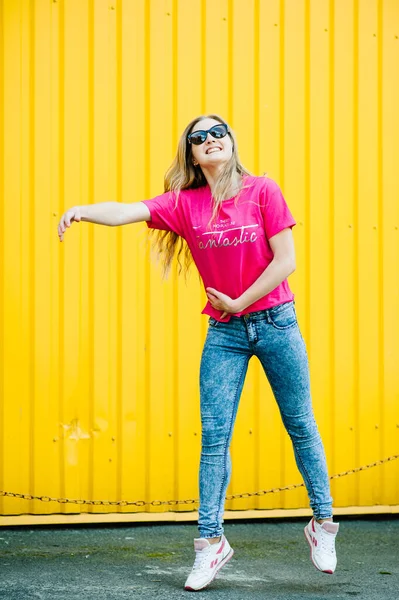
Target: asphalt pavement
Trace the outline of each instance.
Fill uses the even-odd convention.
[[[0,598],[8,600],[125,600],[129,599],[160,600],[189,599],[192,592],[184,592],[183,585],[194,561],[193,538],[198,536],[196,524],[167,523],[100,526],[0,527]],[[335,600],[357,597],[361,600],[399,600],[399,517],[348,518],[342,516],[336,544],[338,560],[337,570],[332,576],[318,572],[310,561],[309,549],[302,530],[308,519],[225,522],[225,533],[235,552],[234,556],[209,587],[201,592],[209,600]]]

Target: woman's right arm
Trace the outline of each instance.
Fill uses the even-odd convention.
[[[63,214],[58,225],[58,235],[61,242],[63,241],[64,234],[67,228],[71,226],[72,222],[78,222],[83,221],[110,226],[115,226],[151,220],[151,215],[149,210],[143,202],[137,202],[128,204],[116,202],[105,202],[89,205],[77,206],[70,209]]]

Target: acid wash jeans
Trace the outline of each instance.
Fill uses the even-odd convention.
[[[254,355],[260,360],[277,402],[284,425],[292,441],[297,466],[304,480],[315,519],[332,518],[332,502],[324,448],[314,417],[311,400],[308,361],[305,344],[299,329],[293,300],[265,310],[247,314],[240,317],[232,317],[228,323],[218,322],[210,316],[208,331],[202,355],[200,369],[200,397],[202,432],[202,446],[199,477],[200,497],[198,528],[201,538],[219,537],[224,531],[223,518],[225,497],[231,474],[230,444],[239,402],[250,358]]]

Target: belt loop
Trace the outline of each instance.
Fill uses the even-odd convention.
[[[270,311],[269,309],[265,309],[266,316],[267,322],[268,323],[270,324],[272,322],[270,316]]]

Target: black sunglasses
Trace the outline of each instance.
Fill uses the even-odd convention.
[[[204,143],[207,138],[207,134],[210,133],[215,139],[220,139],[226,136],[229,131],[228,126],[223,123],[215,125],[208,130],[198,130],[187,135],[187,139],[189,143],[196,145],[200,145]]]

